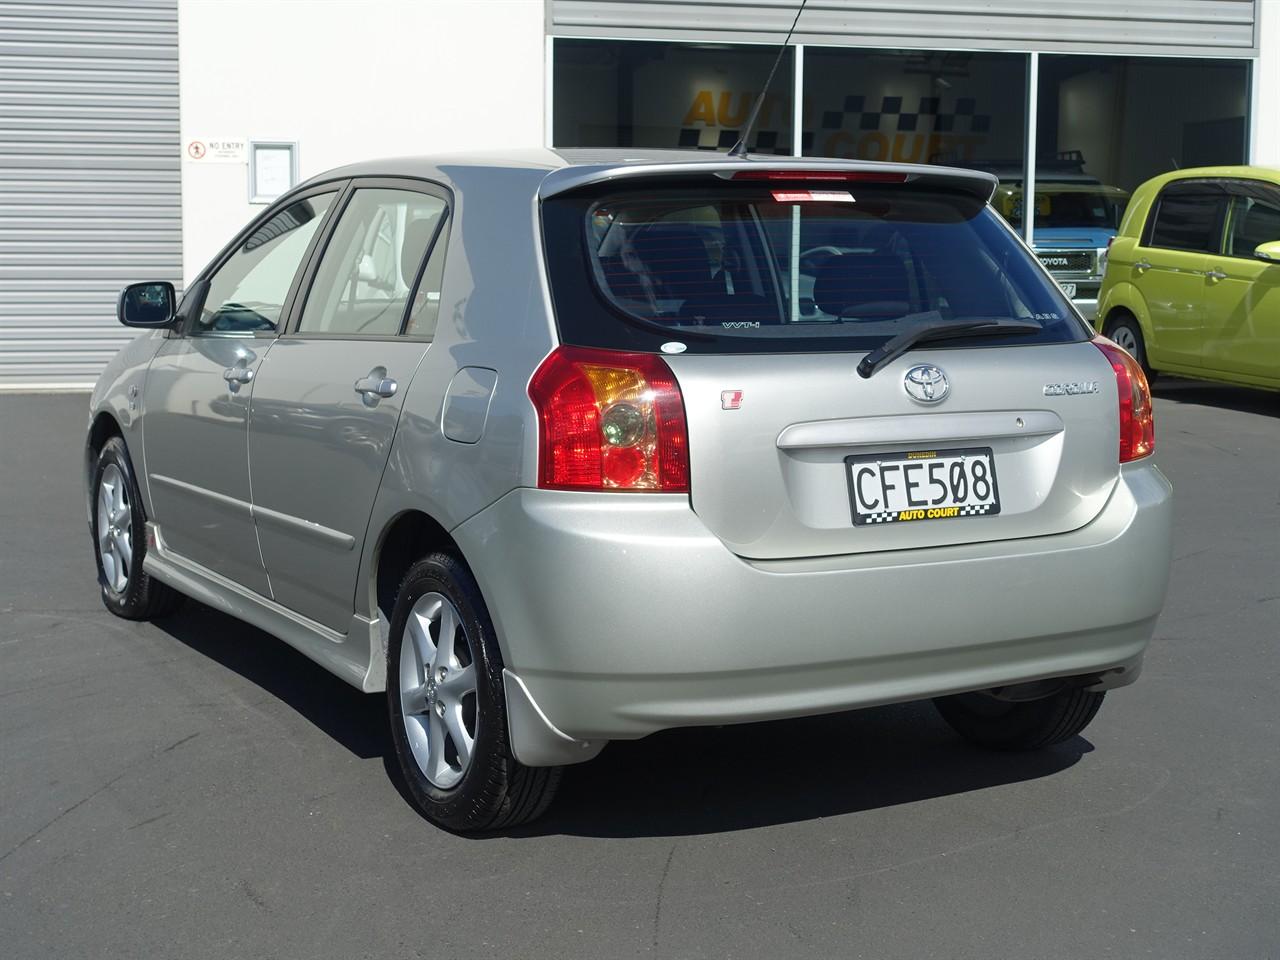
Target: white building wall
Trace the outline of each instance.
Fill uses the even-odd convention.
[[[1252,131],[1253,146],[1251,159],[1254,164],[1280,166],[1280,0],[1259,0],[1258,12],[1259,57],[1255,64],[1255,102]]]
[[[332,0],[307,4],[278,0],[179,0],[180,93],[182,141],[219,139],[297,141],[301,180],[344,163],[385,156],[542,145],[544,141],[544,0]],[[189,281],[233,234],[263,207],[248,203],[247,165],[183,158],[182,173],[184,277]]]

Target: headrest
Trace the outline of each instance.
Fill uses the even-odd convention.
[[[711,262],[703,238],[696,230],[677,225],[652,225],[631,237],[631,245],[650,278],[662,286],[668,295],[685,298],[706,294],[711,288]]]
[[[906,267],[900,258],[892,253],[851,253],[831,257],[819,267],[815,278],[814,291],[815,303],[827,314],[838,316],[856,305],[885,302],[911,302],[911,292]]]
[[[415,279],[428,245],[436,228],[439,218],[438,214],[411,220],[407,223],[401,253],[401,274],[406,285],[411,287]]]

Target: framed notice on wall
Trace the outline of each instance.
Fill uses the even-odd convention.
[[[266,204],[273,201],[298,183],[297,142],[277,142],[249,141],[249,202]]]

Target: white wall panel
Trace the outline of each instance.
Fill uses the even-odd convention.
[[[298,142],[299,175],[304,179],[342,164],[388,156],[539,146],[544,144],[544,10],[541,0],[328,0],[306,3],[271,0],[179,0],[183,140],[220,138]],[[183,160],[185,275],[190,279],[261,207],[248,204],[247,165]]]

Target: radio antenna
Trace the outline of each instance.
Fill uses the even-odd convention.
[[[801,0],[791,27],[779,49],[763,88],[754,103],[744,128],[738,140],[728,153],[730,157],[741,157],[747,155],[747,143],[755,124],[777,69],[789,45],[793,33],[808,0]],[[793,117],[793,123],[800,123],[800,117]]]

